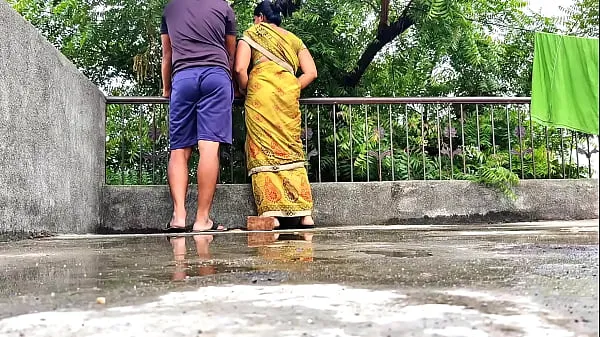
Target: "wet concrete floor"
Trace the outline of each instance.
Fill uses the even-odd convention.
[[[598,336],[598,220],[586,221],[474,226],[422,227],[393,226],[320,229],[312,233],[282,234],[276,239],[273,233],[220,233],[213,236],[192,236],[167,239],[161,235],[91,236],[67,236],[0,244],[0,336],[308,336]]]

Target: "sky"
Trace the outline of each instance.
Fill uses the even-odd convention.
[[[563,15],[559,7],[568,7],[574,3],[574,0],[529,0],[528,3],[531,10],[542,14],[546,16],[558,16]]]

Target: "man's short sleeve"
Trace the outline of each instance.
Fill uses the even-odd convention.
[[[226,35],[230,35],[237,36],[237,24],[235,14],[232,8],[228,5],[227,7],[226,24],[226,31],[225,29]]]
[[[161,22],[160,33],[163,34],[168,34],[168,29],[164,15],[161,18]]]

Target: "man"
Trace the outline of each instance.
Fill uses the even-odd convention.
[[[219,147],[221,143],[232,144],[232,106],[234,94],[231,75],[233,67],[236,44],[236,31],[237,27],[234,12],[225,0],[171,0],[164,9],[161,26],[163,96],[170,98],[169,122],[170,142],[170,157],[168,167],[168,179],[174,206],[173,215],[166,229],[169,232],[184,232],[186,215],[185,203],[188,181],[188,163],[194,146],[198,146],[200,157],[197,173],[198,181],[198,209],[192,231],[225,230],[222,226],[215,225],[209,216],[217,181],[219,166]]]

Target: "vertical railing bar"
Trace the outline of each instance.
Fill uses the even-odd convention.
[[[427,180],[426,175],[426,168],[425,147],[425,136],[424,115],[426,112],[426,107],[422,105],[420,106],[424,109],[421,112],[421,125],[422,131],[421,135],[422,151],[423,172],[423,180]]]
[[[531,142],[531,153],[532,165],[533,177],[535,180],[536,176],[535,153],[535,149],[534,136],[535,138],[531,112],[530,105],[528,105],[529,119],[530,132]]]
[[[370,143],[368,139],[368,107],[363,106],[365,109],[365,125],[364,138],[366,149],[366,156],[367,182],[371,181],[370,180],[370,157],[369,153],[370,149]]]
[[[509,168],[511,172],[513,171],[512,158],[513,154],[512,153],[512,142],[511,137],[510,122],[510,118],[509,105],[505,105],[506,118],[507,122],[507,132],[508,140]]]
[[[338,180],[337,159],[337,130],[336,125],[337,115],[336,106],[334,103],[332,107],[333,117],[333,129],[334,149],[334,181],[337,182]]]
[[[520,147],[519,152],[520,159],[521,173],[521,179],[524,179],[524,156],[523,151],[524,153],[523,145],[524,147],[522,131],[524,128],[522,124],[521,113],[521,109],[517,109],[518,117],[518,135]]]
[[[479,151],[481,151],[481,142],[480,129],[479,110],[479,106],[480,105],[476,104],[476,120],[477,138],[477,146]]]
[[[142,146],[142,142],[143,138],[142,133],[142,122],[144,114],[143,115],[143,110],[144,106],[140,106],[138,124],[138,140],[139,144],[138,149],[139,160],[138,177],[138,184],[142,186],[142,181],[143,169],[142,171],[143,160],[142,151],[143,153]]]
[[[317,143],[318,151],[318,182],[320,183],[322,182],[321,161],[321,142],[320,121],[320,105],[317,105],[317,139],[318,145]]]
[[[353,140],[352,119],[352,105],[349,105],[349,122],[350,142],[350,170],[351,182],[354,182],[354,172],[353,165],[354,167],[353,154]]]
[[[441,132],[440,128],[441,128],[439,112],[439,105],[435,105],[433,106],[436,111],[436,129],[437,133],[438,153],[438,169],[439,173],[438,180],[442,180],[442,170],[441,149]]]
[[[248,163],[247,164],[246,149],[247,136],[246,131],[246,113],[245,108],[246,107],[242,108],[243,121],[241,129],[242,129],[242,135],[244,135],[244,140],[243,145],[242,145],[244,150],[242,158],[243,158],[243,169],[244,183],[248,183],[248,171],[247,167]]]
[[[406,167],[407,165],[407,172],[408,180],[411,180],[410,164],[411,154],[409,140],[409,133],[408,112],[408,104],[405,104],[405,118],[404,125],[405,123],[406,141],[406,146],[407,162]]]
[[[390,103],[389,108],[389,119],[390,139],[390,148],[391,168],[391,175],[392,181],[395,181],[395,174],[394,163],[395,161],[393,147],[393,131],[392,110],[392,106]]]
[[[379,180],[381,183],[382,179],[382,166],[381,141],[381,134],[380,111],[380,106],[378,103],[377,108],[377,131],[378,151],[378,172]]]
[[[592,166],[591,162],[590,145],[590,139],[589,135],[586,135],[587,148],[587,152],[586,155],[588,159],[588,178],[592,178]]]
[[[565,179],[566,177],[566,169],[564,151],[565,153],[564,144],[564,136],[565,138],[564,130],[562,129],[558,129],[561,139],[561,157],[562,175],[562,179]]]
[[[495,130],[495,121],[494,106],[491,106],[491,124],[492,138],[493,154],[496,155],[496,149]]]
[[[304,117],[304,132],[305,150],[305,157],[308,158],[308,119],[308,115],[306,107],[305,106]],[[307,158],[307,163],[308,161],[308,159]]]
[[[571,132],[571,141],[569,155],[569,175],[570,177],[572,173],[573,159],[573,151],[575,144],[575,137],[574,132]]]
[[[165,158],[165,162],[163,167],[167,167],[167,171],[165,172],[166,180],[167,184],[168,182],[168,165],[170,157],[170,130],[169,126],[170,124],[170,120],[169,107],[167,106],[165,113],[165,117],[167,133],[167,144],[165,150],[166,155]]]
[[[220,184],[222,183],[221,178],[222,172],[222,168],[221,163],[222,165],[221,157],[222,159],[222,153],[223,147],[221,146],[220,145],[218,154],[219,166],[218,164],[219,169],[218,170],[217,183]],[[196,168],[195,174],[196,172],[196,180],[197,178],[198,172]],[[199,152],[198,155],[199,156]],[[198,158],[199,161],[199,157]]]
[[[123,130],[125,130],[125,122],[124,111],[123,106],[119,106],[120,113],[121,117],[121,125],[122,123],[121,132],[121,159],[119,167],[121,175],[121,185],[124,185],[124,169],[123,167],[125,158],[124,141],[124,134]]]
[[[577,179],[581,178],[580,177],[580,169],[579,150],[579,133],[577,132],[575,132],[575,152],[577,168]]]
[[[544,127],[545,134],[545,138],[546,146],[545,145],[546,153],[547,173],[547,178],[550,179],[551,179],[551,171],[550,156],[549,139],[548,126]]]
[[[466,174],[466,155],[465,146],[466,148],[465,142],[464,123],[464,113],[463,104],[460,104],[460,110],[461,118],[460,116],[461,126],[462,145],[462,149],[463,169],[463,173]]]
[[[229,154],[230,168],[230,175],[231,183],[234,184],[235,184],[234,165],[234,143],[232,140],[232,144],[229,146],[230,156]]]
[[[453,158],[454,160],[453,141],[453,136],[452,115],[452,111],[450,108],[448,111],[448,128],[449,148],[449,154],[451,167],[450,174],[450,179],[452,180],[454,179],[453,175],[454,171],[454,165]]]
[[[156,169],[156,142],[158,138],[156,123],[156,106],[152,106],[152,122],[153,126],[152,143],[152,185],[156,185],[155,173]]]

